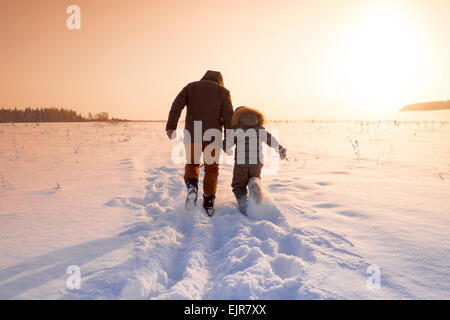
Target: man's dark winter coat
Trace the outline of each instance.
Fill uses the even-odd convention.
[[[201,80],[190,83],[182,89],[175,99],[170,110],[166,128],[166,130],[175,130],[181,113],[184,107],[187,106],[185,122],[185,129],[188,130],[191,136],[191,142],[194,142],[194,121],[202,121],[202,135],[208,129],[213,128],[221,130],[223,126],[226,129],[231,128],[231,120],[233,113],[232,103],[229,90],[224,87],[223,79],[220,72],[208,70]],[[195,142],[207,142],[201,140]]]

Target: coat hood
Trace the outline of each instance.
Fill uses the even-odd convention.
[[[223,86],[224,85],[223,78],[220,72],[218,71],[216,71],[208,70],[205,74],[201,79],[202,80],[208,80],[216,82]]]
[[[245,127],[254,127],[258,125],[263,125],[265,120],[263,114],[260,112],[254,109],[245,106],[241,106],[236,109],[232,117],[231,123],[231,127],[234,128],[239,125],[241,125]]]

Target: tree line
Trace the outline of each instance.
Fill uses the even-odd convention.
[[[95,121],[126,121],[128,120],[113,118],[109,119],[109,115],[107,112],[103,112],[93,115],[89,112],[88,117],[83,117],[80,113],[76,113],[74,110],[61,108],[32,108],[28,107],[24,109],[6,109],[4,108],[0,109],[0,122],[72,122]]]

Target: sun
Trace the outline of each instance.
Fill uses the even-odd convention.
[[[377,3],[370,6],[367,11],[358,22],[354,24],[344,40],[339,63],[341,82],[340,86],[346,99],[352,100],[370,113],[396,111],[407,101],[420,76],[418,65],[422,59],[420,46],[416,31],[404,8],[398,7],[390,3]]]

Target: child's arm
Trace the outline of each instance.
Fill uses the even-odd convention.
[[[286,157],[286,152],[287,150],[280,144],[279,143],[277,139],[273,136],[263,127],[260,128],[265,131],[266,135],[266,141],[267,145],[275,149],[277,149],[277,145],[278,147],[278,151],[281,159],[285,159]]]

